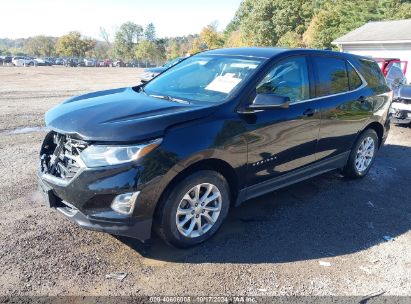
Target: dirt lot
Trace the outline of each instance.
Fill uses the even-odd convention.
[[[126,68],[18,68],[0,67],[0,295],[295,295],[364,295],[380,291],[390,295],[411,295],[411,128],[393,127],[386,145],[382,149],[369,175],[362,180],[350,181],[333,172],[250,201],[231,212],[224,226],[210,242],[189,250],[178,250],[169,248],[156,238],[149,244],[144,245],[129,239],[119,239],[107,234],[83,230],[72,224],[59,213],[44,206],[40,195],[36,190],[35,173],[39,148],[45,133],[42,129],[19,129],[43,126],[43,112],[70,96],[90,91],[136,84],[141,70]],[[105,275],[115,271],[127,272],[128,276],[122,281],[106,279]]]

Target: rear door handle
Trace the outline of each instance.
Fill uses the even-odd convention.
[[[315,111],[313,109],[309,108],[310,109],[306,109],[303,113],[304,116],[306,116],[310,117],[314,115]]]

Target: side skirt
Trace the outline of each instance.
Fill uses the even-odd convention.
[[[255,185],[250,186],[240,190],[235,206],[239,205],[245,201],[262,195],[293,184],[327,172],[336,169],[344,167],[348,160],[351,151],[348,151],[329,158],[309,165],[305,167],[260,183]]]

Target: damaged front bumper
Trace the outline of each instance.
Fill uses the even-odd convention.
[[[391,111],[391,117],[390,121],[393,123],[398,124],[410,124],[411,122],[411,101],[407,101],[403,100],[402,102],[393,102],[391,106],[390,113]]]
[[[138,169],[131,167],[129,168],[121,168],[98,170],[85,170],[81,172],[74,178],[68,182],[55,177],[40,170],[37,171],[39,189],[44,195],[47,204],[50,208],[54,208],[64,215],[68,219],[83,228],[107,233],[135,238],[143,241],[149,239],[151,235],[152,218],[141,218],[134,214],[130,215],[121,214],[112,210],[110,206],[115,197],[119,194],[136,191],[135,187],[130,185],[130,181],[134,181],[138,175]],[[140,203],[136,200],[136,204]]]

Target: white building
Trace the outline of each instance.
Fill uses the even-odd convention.
[[[387,21],[375,22],[370,22],[333,41],[332,44],[337,45],[341,51],[376,58],[397,58],[404,61],[408,61],[406,76],[409,83],[411,80],[411,19],[404,20]]]

